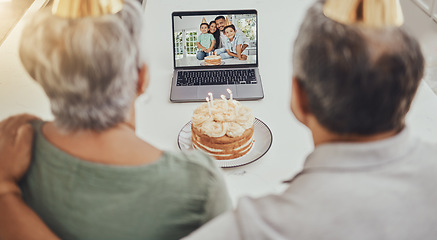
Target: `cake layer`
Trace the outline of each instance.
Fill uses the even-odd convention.
[[[236,158],[244,155],[250,150],[253,145],[253,133],[254,129],[253,126],[245,131],[241,136],[237,137],[232,137],[226,136],[215,138],[217,137],[211,137],[204,134],[192,126],[192,141],[195,148],[204,150],[214,157],[219,160],[230,159]]]
[[[253,137],[252,137],[248,139],[243,143],[238,146],[235,146],[231,147],[226,144],[216,145],[215,147],[204,145],[201,143],[197,141],[196,141],[192,143],[202,149],[209,151],[207,152],[216,153],[230,153],[228,154],[234,153],[238,153],[243,151],[248,148],[253,141]]]
[[[221,63],[221,57],[219,56],[209,56],[204,58],[205,64],[206,65],[220,65]]]
[[[219,160],[228,160],[237,158],[242,156],[249,152],[253,146],[254,141],[252,140],[247,143],[247,147],[244,148],[239,151],[232,151],[232,152],[216,150],[216,151],[210,149],[201,145],[197,143],[195,145],[193,142],[193,146],[197,149],[200,149],[207,152],[208,153],[216,159]]]

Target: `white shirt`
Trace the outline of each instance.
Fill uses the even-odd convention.
[[[397,135],[388,139],[366,143],[342,143],[324,144],[318,147],[307,157],[303,171],[293,178],[287,190],[282,195],[271,195],[256,199],[248,197],[242,198],[234,211],[226,213],[209,222],[186,238],[190,240],[205,239],[213,240],[218,239],[272,239],[277,240],[288,239],[311,240],[317,239],[332,240],[409,240],[413,239],[428,240],[437,239],[437,146],[421,142],[410,135],[407,129]]]
[[[237,54],[237,45],[243,45],[244,43],[242,38],[241,35],[237,35],[237,33],[234,37],[232,43],[229,39],[229,38],[226,40],[225,45],[224,47],[231,52]]]
[[[250,41],[247,37],[242,31],[242,30],[235,26],[236,30],[236,35],[240,35],[243,40],[243,45],[246,44],[249,46],[250,46]],[[220,43],[219,48],[224,48],[225,46],[226,41],[230,39],[222,32],[223,31],[217,30],[220,31]]]

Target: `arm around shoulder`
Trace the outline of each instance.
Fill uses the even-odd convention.
[[[32,209],[22,200],[17,183],[24,175],[29,167],[32,153],[33,130],[29,122],[38,118],[25,114],[8,118],[0,123],[0,239],[58,239]]]
[[[59,239],[45,224],[24,202],[18,194],[4,194],[0,196],[0,240],[15,239],[41,239],[50,240]]]

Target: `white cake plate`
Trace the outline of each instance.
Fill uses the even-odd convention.
[[[254,141],[254,144],[251,150],[246,154],[240,157],[234,159],[226,160],[216,160],[219,166],[223,168],[227,168],[236,167],[248,164],[253,162],[257,160],[263,156],[270,148],[273,140],[272,133],[267,125],[263,122],[257,118],[255,118],[254,127],[254,133],[253,137]],[[178,135],[178,145],[180,149],[184,151],[193,149],[192,142],[191,121],[184,125]]]

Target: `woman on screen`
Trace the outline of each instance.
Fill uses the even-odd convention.
[[[220,42],[220,31],[218,31],[216,22],[214,20],[209,23],[209,33],[210,33],[214,36],[215,40],[214,50],[219,48]]]

